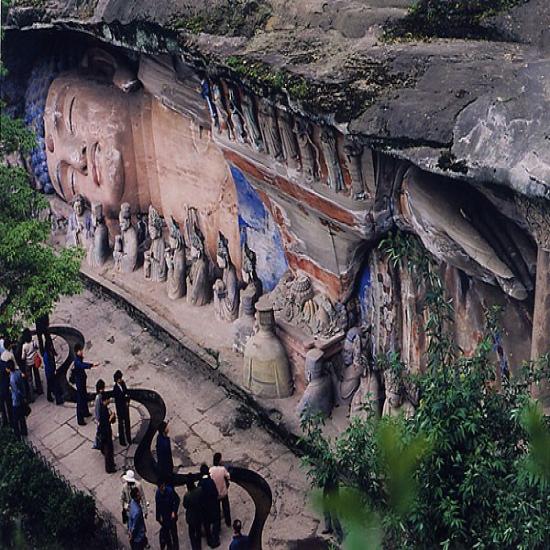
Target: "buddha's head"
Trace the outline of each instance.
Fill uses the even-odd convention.
[[[131,118],[133,99],[127,92],[135,89],[127,82],[135,82],[131,77],[121,78],[121,70],[111,56],[102,57],[97,52],[87,58],[85,70],[81,68],[62,73],[53,80],[48,91],[44,116],[45,142],[48,169],[54,189],[65,201],[71,201],[75,195],[82,194],[90,202],[102,202],[106,216],[115,218],[122,200],[130,202],[132,207],[137,209],[137,186]]]

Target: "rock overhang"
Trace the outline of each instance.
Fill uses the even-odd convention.
[[[410,161],[426,170],[459,179],[503,185],[520,194],[547,198],[550,194],[550,151],[548,133],[550,110],[550,61],[545,38],[550,27],[550,9],[544,0],[533,0],[488,22],[509,41],[442,39],[419,41],[384,41],[383,26],[404,17],[411,0],[382,1],[376,0],[325,3],[315,0],[296,3],[283,0],[230,2],[221,0],[183,2],[176,0],[124,2],[109,0],[82,2],[23,2],[11,9],[7,19],[7,30],[69,29],[90,35],[108,43],[143,52],[178,54],[205,71],[237,80],[257,92],[286,102],[291,110],[334,125],[345,134],[356,134],[370,147]]]

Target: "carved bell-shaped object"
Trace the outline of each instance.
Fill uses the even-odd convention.
[[[269,398],[283,398],[291,395],[293,388],[290,366],[286,352],[281,342],[275,333],[275,321],[273,308],[268,296],[262,296],[256,304],[256,308],[259,331],[251,337],[246,345],[244,353],[244,387],[256,396]]]

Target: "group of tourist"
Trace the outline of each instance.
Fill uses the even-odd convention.
[[[43,391],[40,368],[44,366],[48,401],[63,404],[63,395],[56,376],[56,353],[48,330],[37,330],[38,340],[33,339],[30,329],[25,329],[18,342],[0,338],[0,404],[3,425],[10,425],[18,436],[27,436],[26,418],[30,413],[30,405]],[[222,454],[214,453],[212,466],[201,464],[199,481],[194,482],[191,475],[187,476],[183,505],[192,550],[200,549],[204,533],[209,548],[219,547],[222,513],[226,525],[233,528],[233,537],[229,550],[241,550],[249,548],[249,538],[242,533],[241,520],[232,521],[228,493],[230,474],[222,462]],[[101,450],[104,456],[106,473],[116,473],[112,426],[118,421],[118,435],[120,444],[126,446],[132,443],[129,408],[130,396],[121,371],[117,370],[113,376],[114,411],[109,408],[111,399],[104,380],[97,380],[93,416],[88,406],[87,371],[100,365],[84,361],[84,347],[79,343],[74,346],[74,362],[69,379],[76,386],[76,416],[79,425],[86,425],[86,419],[93,417],[97,427],[93,448]],[[158,483],[155,497],[156,519],[160,526],[159,539],[161,549],[175,550],[179,548],[178,529],[178,513],[181,501],[174,484],[174,466],[168,422],[159,423],[156,445]],[[123,522],[127,525],[132,549],[140,550],[148,547],[145,522],[149,506],[140,483],[131,469],[122,476],[124,482],[121,497]]]
[[[242,523],[236,519],[232,525],[228,493],[230,474],[222,463],[222,454],[215,453],[212,468],[203,463],[200,468],[200,478],[197,485],[189,476],[186,483],[187,490],[183,499],[183,504],[192,550],[200,549],[203,531],[209,548],[220,547],[221,515],[222,510],[226,525],[233,528],[234,534],[230,550],[248,549],[248,537],[242,534]],[[125,446],[132,443],[129,409],[130,396],[121,371],[117,370],[113,376],[114,384],[112,393],[115,403],[115,412],[109,408],[110,398],[104,380],[100,379],[96,382],[96,395],[93,415],[97,425],[96,437],[93,447],[102,451],[105,459],[105,469],[107,473],[115,473],[114,451],[112,425],[118,421],[118,434],[120,445]],[[156,509],[156,519],[160,526],[159,541],[161,549],[175,550],[179,548],[178,527],[178,513],[181,501],[174,486],[174,466],[168,422],[160,421],[156,443],[157,471],[158,482],[155,499]],[[143,489],[132,470],[128,470],[122,477],[124,483],[121,497],[123,522],[127,524],[132,549],[140,550],[147,547],[145,520],[147,516],[149,503],[145,500]],[[87,381],[86,371],[99,365],[84,361],[83,345],[76,344],[74,350],[74,365],[72,374],[77,394],[77,419],[79,424],[85,425],[85,419],[92,416],[88,408]]]
[[[186,492],[183,498],[183,505],[192,550],[201,550],[203,532],[208,545],[212,548],[220,547],[220,538],[222,511],[226,526],[233,528],[233,538],[229,548],[233,550],[245,550],[249,548],[249,538],[242,533],[242,524],[240,520],[231,521],[231,515],[228,492],[230,481],[230,474],[222,462],[222,453],[215,453],[211,467],[204,463],[200,467],[200,478],[196,484],[191,475],[187,476],[186,485]],[[161,549],[175,550],[179,548],[178,527],[178,513],[181,501],[173,483],[174,479],[174,470],[168,424],[164,421],[159,424],[157,440],[157,470],[158,480],[155,498],[156,510],[156,521],[160,524],[159,541]],[[145,522],[148,512],[149,503],[145,499],[141,484],[136,480],[134,472],[130,470],[122,477],[124,482],[121,496],[123,521],[128,524],[128,532],[132,549],[141,550],[148,545]]]
[[[48,401],[55,401],[58,405],[63,403],[63,396],[56,378],[56,354],[52,340],[47,331],[42,325],[47,325],[49,321],[45,315],[37,321],[37,341],[33,337],[29,328],[23,330],[19,340],[14,340],[7,337],[0,339],[0,406],[3,425],[12,427],[17,436],[27,436],[26,418],[31,412],[30,404],[35,401],[36,396],[44,394],[40,370],[43,366],[46,379],[46,392]]]

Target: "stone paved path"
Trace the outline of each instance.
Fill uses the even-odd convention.
[[[52,323],[74,326],[84,333],[87,342],[85,355],[88,360],[101,363],[100,367],[91,371],[88,380],[89,390],[101,376],[110,387],[114,371],[121,368],[129,387],[154,389],[161,394],[166,404],[172,439],[176,466],[180,465],[182,472],[196,470],[202,461],[211,463],[213,452],[223,452],[225,461],[253,469],[265,477],[273,492],[273,507],[264,531],[264,549],[293,548],[292,542],[318,535],[319,520],[309,504],[308,485],[298,459],[284,446],[254,423],[247,429],[236,428],[235,420],[243,417],[238,402],[234,401],[201,370],[179,359],[175,350],[154,338],[124,312],[111,303],[85,291],[82,295],[61,301],[52,318]],[[125,531],[120,521],[120,476],[126,468],[132,468],[136,444],[124,449],[115,442],[115,456],[118,472],[110,475],[105,473],[101,453],[91,448],[95,430],[93,422],[83,427],[77,426],[74,405],[56,406],[47,402],[43,396],[34,403],[29,421],[30,439],[47,458],[76,486],[93,494],[102,508],[110,512],[115,518],[120,539],[125,541]],[[230,491],[233,518],[240,518],[248,528],[253,518],[253,503],[245,491],[232,484]],[[152,504],[147,522],[149,536],[153,549],[158,547],[158,531],[154,516],[154,486],[144,482],[147,500]],[[143,406],[132,404],[131,416],[134,435],[145,429],[148,417]],[[179,515],[180,548],[187,549],[189,545],[184,517]],[[227,548],[231,537],[230,529],[222,527],[222,548]],[[183,497],[184,489],[178,488],[179,495]]]

